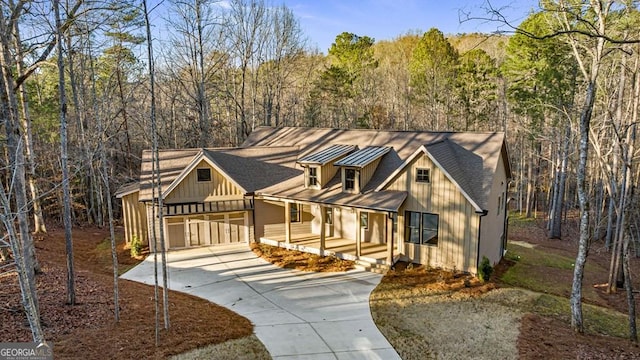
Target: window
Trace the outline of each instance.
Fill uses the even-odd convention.
[[[345,190],[354,190],[355,188],[355,184],[356,170],[354,169],[344,169],[344,186]]]
[[[197,181],[200,182],[207,182],[211,181],[211,169],[207,168],[198,168],[197,171]]]
[[[502,196],[500,196],[499,195],[498,200],[497,215],[500,215],[501,211],[502,203]]]
[[[430,183],[430,169],[420,168],[418,168],[416,174],[416,182],[429,183]]]
[[[332,225],[333,225],[333,209],[331,208],[325,208],[325,224]]]
[[[311,186],[315,186],[318,184],[317,169],[316,167],[309,167],[308,170],[309,177],[308,178],[308,185]]]
[[[369,224],[369,213],[365,212],[361,212],[363,213],[360,213],[360,227],[363,229],[368,230]]]
[[[436,214],[407,211],[405,213],[405,241],[417,244],[438,245],[438,230],[439,216]]]
[[[301,220],[301,207],[302,206],[297,203],[291,203],[290,206],[290,216],[291,222],[300,222]]]

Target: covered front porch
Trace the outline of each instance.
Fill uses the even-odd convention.
[[[320,236],[316,234],[307,233],[305,234],[293,234],[289,243],[287,243],[284,235],[278,235],[260,238],[260,242],[270,245],[325,256],[335,256],[342,259],[349,260],[362,260],[371,263],[391,265],[391,263],[387,262],[388,252],[387,244],[361,243],[359,255],[357,246],[352,239],[347,239],[339,237],[326,237],[324,243],[324,249],[321,251],[321,241]]]
[[[394,234],[395,227],[394,222],[397,213],[393,212],[308,202],[279,199],[270,199],[257,206],[267,206],[269,211],[272,215],[272,222],[264,224],[258,232],[257,237],[261,243],[326,256],[335,256],[342,259],[365,262],[371,264],[391,266],[399,255]]]

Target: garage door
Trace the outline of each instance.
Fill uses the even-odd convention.
[[[247,242],[247,230],[246,226],[247,214],[242,212],[238,213],[215,214],[167,218],[167,232],[169,239],[169,249],[182,248],[186,246],[196,246],[226,244]]]

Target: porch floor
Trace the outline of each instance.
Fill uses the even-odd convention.
[[[323,254],[320,254],[320,236],[317,234],[306,233],[304,234],[292,234],[290,244],[285,243],[285,235],[274,235],[260,238],[260,242],[267,244],[315,254],[326,255],[335,255],[336,257],[348,260],[356,260],[360,259],[372,263],[385,264],[387,255],[387,244],[377,244],[366,242],[361,242],[361,257],[356,257],[356,241],[352,239],[348,239],[337,237],[325,237],[325,249]]]

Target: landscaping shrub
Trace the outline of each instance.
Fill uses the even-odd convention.
[[[131,257],[136,258],[141,255],[142,251],[142,241],[135,235],[133,235],[130,246],[131,246],[130,251],[130,253]]]
[[[488,281],[493,271],[493,268],[491,264],[489,259],[485,256],[483,256],[479,269],[479,274],[478,272],[479,277],[483,282]]]

